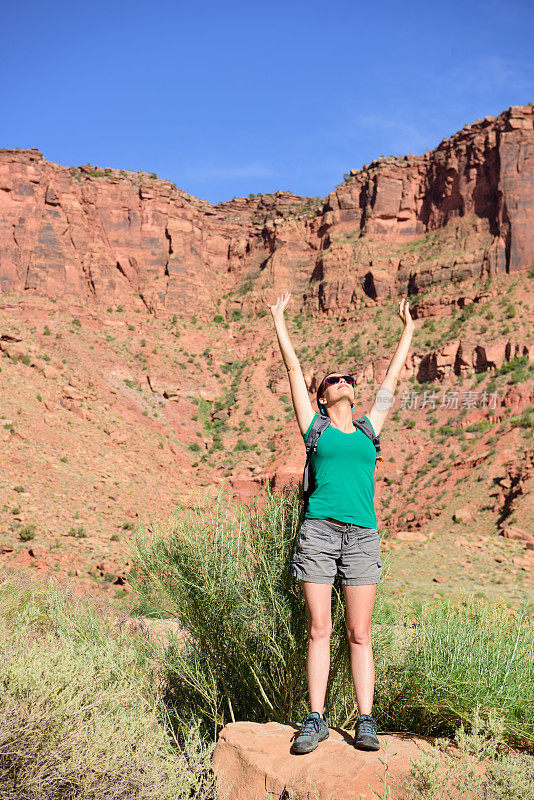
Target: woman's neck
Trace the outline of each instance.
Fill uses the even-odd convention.
[[[352,410],[350,404],[347,400],[347,403],[343,403],[343,405],[338,404],[328,409],[328,413],[331,423],[337,428],[344,432],[349,433],[354,430],[354,426],[352,422]]]

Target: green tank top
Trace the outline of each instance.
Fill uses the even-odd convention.
[[[359,429],[355,427],[354,432],[344,433],[330,424],[323,432],[318,440],[316,452],[311,454],[311,465],[315,478],[315,487],[309,499],[308,507],[305,514],[305,518],[330,518],[364,527],[377,528],[377,523],[374,505],[376,449],[372,441]],[[303,437],[306,442],[317,412]]]

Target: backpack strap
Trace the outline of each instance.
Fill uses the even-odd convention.
[[[371,425],[369,421],[366,417],[361,417],[353,420],[353,424],[363,432],[369,438],[370,438],[375,446],[376,452],[376,461],[382,461],[383,459],[381,452],[380,441],[379,437],[376,437],[374,433]]]
[[[330,418],[318,414],[315,418],[305,443],[306,449],[306,461],[303,476],[303,487],[304,497],[308,494],[310,486],[310,471],[311,467],[310,462],[311,454],[317,451],[317,443],[320,436],[330,423]]]
[[[323,432],[330,424],[330,417],[324,416],[318,414],[313,423],[306,442],[306,450],[307,454],[312,451],[316,453],[318,439]]]

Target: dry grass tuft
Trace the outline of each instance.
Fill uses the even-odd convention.
[[[181,743],[173,736],[161,698],[159,672],[155,651],[150,644],[121,633],[112,622],[98,618],[90,608],[56,589],[43,589],[19,586],[5,580],[0,586],[0,618],[2,625],[0,640],[0,657],[3,663],[3,677],[0,688],[0,800],[70,800],[178,800],[192,796],[210,796],[209,759],[211,748],[202,743],[195,727]]]

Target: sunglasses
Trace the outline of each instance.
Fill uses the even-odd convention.
[[[332,385],[339,383],[342,379],[351,386],[354,386],[356,380],[351,376],[346,375],[342,376],[332,376],[325,379],[325,386]]]

